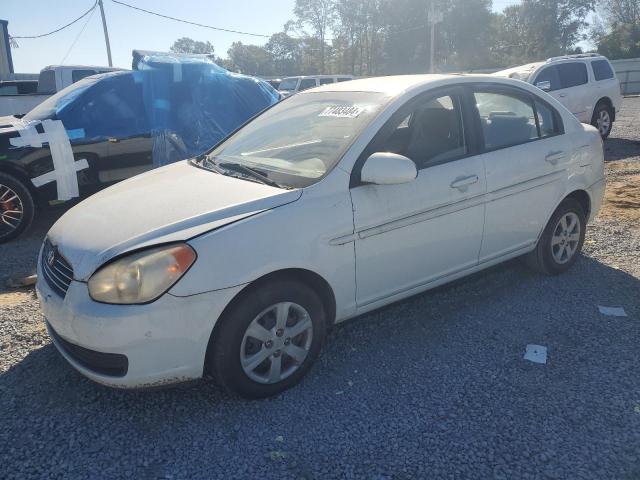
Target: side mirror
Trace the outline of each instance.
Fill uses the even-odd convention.
[[[540,81],[535,84],[536,87],[544,91],[550,91],[551,89],[551,82],[549,81]]]
[[[367,159],[361,170],[361,182],[379,185],[390,185],[407,183],[413,181],[417,176],[417,171],[416,164],[410,159],[404,156],[392,153],[384,152],[379,152],[371,155]]]

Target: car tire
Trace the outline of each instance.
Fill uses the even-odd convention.
[[[215,380],[229,391],[246,398],[262,398],[275,395],[297,384],[306,373],[319,354],[326,334],[326,313],[322,300],[311,288],[302,283],[289,280],[275,280],[268,283],[262,282],[252,287],[233,302],[220,319],[209,342],[205,368],[214,376]]]
[[[576,261],[583,246],[586,229],[586,216],[583,208],[579,202],[572,198],[567,198],[559,205],[546,226],[535,249],[525,257],[527,264],[536,271],[548,275],[558,275],[568,270]]]
[[[35,213],[35,205],[33,196],[27,187],[19,180],[11,175],[0,172],[0,244],[11,240],[17,237],[29,228],[33,220]]]
[[[598,129],[602,138],[605,139],[610,135],[613,125],[613,121],[614,115],[611,107],[605,103],[602,102],[597,104],[593,114],[592,120],[591,124]]]

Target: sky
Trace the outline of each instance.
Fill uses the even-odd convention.
[[[233,41],[262,44],[268,39],[211,30],[157,17],[116,4],[109,0],[103,0],[110,40],[114,67],[131,68],[131,49],[167,51],[175,40],[184,36],[203,41],[210,41],[214,46],[217,55],[224,57]],[[122,0],[127,3],[146,9],[200,23],[224,28],[268,35],[281,31],[284,23],[293,18],[293,0]],[[55,64],[107,65],[107,56],[99,9],[96,9],[90,18],[86,17],[65,30],[50,36],[38,39],[17,39],[19,47],[11,49],[15,73],[36,73],[45,66]],[[8,20],[9,33],[13,36],[36,35],[54,30],[79,16],[93,5],[94,0],[0,0],[0,19]],[[500,11],[508,5],[518,3],[518,0],[494,0],[494,10]]]

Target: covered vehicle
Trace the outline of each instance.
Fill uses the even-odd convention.
[[[0,242],[14,238],[27,229],[33,218],[36,207],[87,196],[106,186],[158,166],[197,156],[207,151],[256,114],[278,101],[279,94],[264,81],[251,77],[229,73],[206,58],[155,54],[138,57],[135,71],[120,71],[87,77],[66,88],[37,106],[21,119],[14,117],[0,117]]]

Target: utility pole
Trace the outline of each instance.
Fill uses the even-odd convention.
[[[428,25],[430,49],[429,62],[429,73],[435,73],[435,28],[437,23],[441,22],[443,17],[442,13],[436,9],[435,0],[431,0],[429,4],[428,17]]]
[[[108,60],[108,66],[112,68],[112,60],[111,53],[110,44],[107,27],[105,14],[103,6],[103,0],[98,0],[98,4],[100,8],[101,14],[104,33],[107,52]]]

